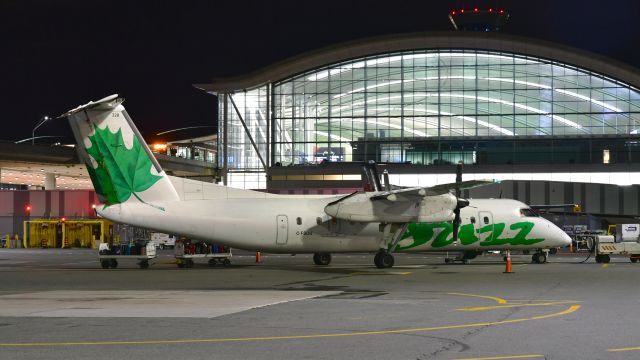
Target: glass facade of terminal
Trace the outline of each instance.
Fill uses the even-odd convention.
[[[472,50],[420,50],[370,56],[329,65],[248,91],[220,96],[219,165],[232,171],[263,172],[267,166],[313,164],[325,161],[349,161],[410,162],[417,164],[475,163],[479,164],[612,163],[640,162],[640,145],[637,139],[640,128],[640,92],[627,84],[587,70],[549,60],[506,53]]]

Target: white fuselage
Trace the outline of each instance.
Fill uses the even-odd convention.
[[[179,191],[182,200],[174,202],[156,203],[152,206],[136,201],[130,201],[99,210],[99,214],[111,220],[205,241],[248,250],[282,253],[349,252],[374,252],[383,247],[383,234],[379,223],[355,222],[333,219],[324,212],[325,206],[342,196],[311,196],[277,195],[228,188],[211,184],[204,184],[216,187],[193,192]],[[469,206],[461,211],[462,227],[459,239],[453,243],[448,223],[428,224],[411,224],[408,231],[398,245],[398,250],[403,251],[525,249],[557,247],[567,245],[570,240],[559,228],[545,219],[538,217],[523,217],[519,211],[525,204],[514,200],[500,199],[472,199]],[[517,234],[526,235],[525,239],[539,239],[534,243],[510,240],[519,238]],[[175,186],[179,190],[189,189],[190,180],[184,180],[184,186]],[[526,223],[524,231],[521,225],[513,225]],[[172,179],[174,185],[180,180]]]

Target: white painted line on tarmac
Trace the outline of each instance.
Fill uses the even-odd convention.
[[[53,291],[0,295],[0,317],[95,317],[124,318],[139,317],[162,318],[172,317],[179,318],[211,318],[282,303],[339,294],[335,291],[319,291],[233,290],[229,291],[217,290],[215,291]]]

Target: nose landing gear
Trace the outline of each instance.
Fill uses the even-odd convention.
[[[547,252],[543,251],[541,251],[534,253],[532,256],[532,262],[535,263],[540,264],[545,263],[547,262],[547,258],[548,250]]]

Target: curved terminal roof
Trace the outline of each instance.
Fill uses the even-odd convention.
[[[481,50],[510,53],[555,61],[594,72],[640,89],[640,71],[630,65],[596,54],[575,48],[545,41],[517,36],[494,33],[444,32],[423,32],[385,36],[347,42],[323,48],[294,57],[242,76],[219,79],[215,79],[209,84],[194,84],[196,88],[215,93],[228,93],[255,88],[266,83],[280,81],[311,70],[339,62],[371,55],[419,49],[432,49]]]
[[[589,163],[596,161],[630,161],[640,128],[640,71],[627,65],[587,52],[546,42],[499,34],[457,33],[420,33],[376,38],[337,45],[301,55],[244,76],[219,80],[198,87],[210,92],[230,94],[219,98],[220,108],[230,110],[219,114],[219,126],[226,130],[226,147],[229,169],[255,169],[267,166],[264,157],[272,163],[293,164],[315,163],[325,159],[336,161],[359,161],[369,159],[391,163],[408,161],[425,164],[463,161],[467,163],[509,163],[513,161],[536,163],[544,156],[556,162]],[[548,142],[535,145],[517,140],[531,137]],[[264,155],[259,161],[252,151]]]

